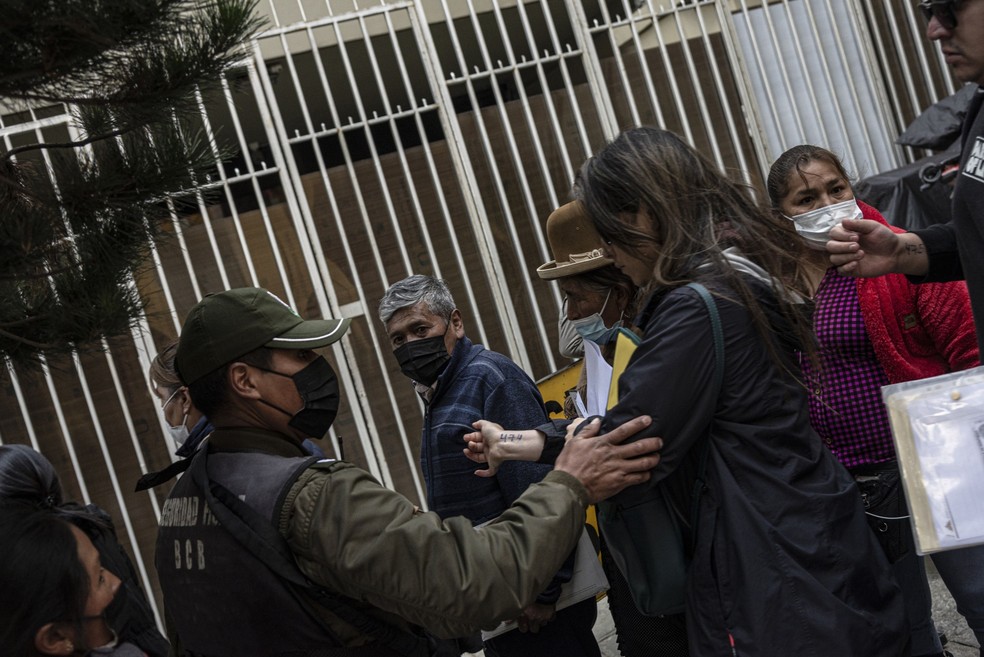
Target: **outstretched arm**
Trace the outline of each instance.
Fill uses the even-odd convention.
[[[639,416],[615,427],[607,434],[597,435],[601,427],[600,419],[596,418],[586,422],[584,428],[568,439],[555,464],[554,470],[566,472],[580,480],[587,490],[592,503],[608,498],[627,487],[648,480],[652,469],[658,464],[663,443],[661,438],[643,438],[626,445],[620,444],[648,427],[652,421],[649,416]],[[478,420],[474,426],[480,431],[464,436],[469,446],[463,451],[472,461],[489,464],[488,469],[476,470],[478,476],[493,476],[503,460],[537,460],[542,451],[545,435],[536,430],[508,431],[493,423]]]
[[[463,436],[467,446],[463,451],[467,458],[475,462],[488,464],[488,468],[476,470],[475,474],[484,477],[494,476],[502,462],[510,460],[525,461],[538,461],[546,440],[544,434],[534,429],[522,430],[505,430],[498,424],[484,420],[479,420],[472,425],[477,431]]]
[[[867,219],[849,220],[831,230],[830,237],[826,247],[832,263],[842,274],[861,277],[873,277],[891,273],[898,273],[914,276],[924,276],[929,270],[929,256],[923,240],[915,233],[896,233],[881,223]]]

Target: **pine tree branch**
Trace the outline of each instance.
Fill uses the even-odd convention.
[[[12,333],[0,328],[0,336],[7,338],[38,350],[45,350],[62,349],[67,345],[61,344],[49,344],[36,342],[23,336]]]
[[[38,280],[47,278],[72,271],[75,267],[72,263],[64,267],[53,269],[46,269],[43,271],[35,273],[28,273],[21,271],[14,275],[0,274],[0,280],[7,281],[28,280]]]
[[[86,139],[75,141],[55,143],[41,143],[29,144],[11,149],[3,154],[4,159],[8,159],[20,153],[38,150],[65,149],[78,148],[97,142],[127,134],[130,130],[119,129],[109,133],[92,136]]]

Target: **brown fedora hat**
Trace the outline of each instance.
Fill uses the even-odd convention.
[[[554,259],[537,268],[537,274],[543,279],[554,279],[582,273],[613,264],[613,260],[604,254],[604,242],[593,226],[582,204],[578,201],[573,201],[562,206],[550,214],[546,223],[547,237]]]

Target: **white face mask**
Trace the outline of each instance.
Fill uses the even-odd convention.
[[[809,247],[819,250],[825,250],[831,229],[846,219],[862,219],[863,215],[854,198],[850,200],[816,209],[809,212],[786,218],[791,220],[797,233],[806,241]]]
[[[621,320],[617,321],[612,327],[607,327],[604,322],[601,316],[605,309],[611,294],[611,288],[603,305],[600,311],[589,316],[575,320],[571,320],[570,323],[577,332],[583,339],[592,341],[600,345],[604,345],[610,342],[613,338],[621,324]]]
[[[186,425],[188,414],[185,414],[180,425],[176,426],[169,426],[167,427],[173,441],[174,441],[176,449],[180,448],[188,439],[190,432]]]
[[[175,444],[176,449],[181,447],[188,438],[190,433],[186,425],[188,417],[188,413],[184,413],[181,424],[174,426],[168,425],[167,429],[171,437]],[[161,406],[162,412],[173,401],[175,397],[183,388],[177,388]]]

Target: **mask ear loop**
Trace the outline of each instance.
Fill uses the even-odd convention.
[[[599,317],[603,315],[606,308],[612,292],[615,287],[610,287],[604,303],[601,309],[597,313]]]

